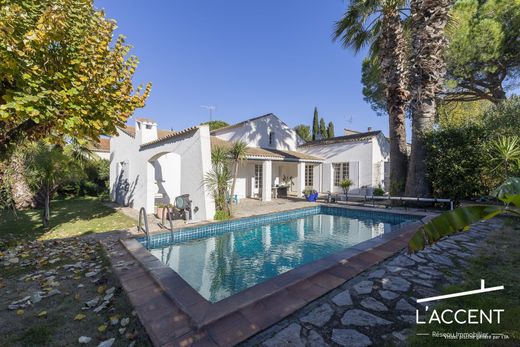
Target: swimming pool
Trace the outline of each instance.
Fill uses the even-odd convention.
[[[186,228],[173,232],[169,232],[138,239],[157,258],[176,272],[205,299],[211,302],[216,302],[295,268],[322,258],[365,241],[400,228],[406,224],[417,220],[418,216],[358,210],[319,205],[315,207],[206,225],[200,227]]]

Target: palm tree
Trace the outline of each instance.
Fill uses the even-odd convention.
[[[49,226],[50,216],[50,201],[53,195],[62,184],[72,178],[77,178],[82,174],[79,166],[76,160],[62,150],[64,149],[59,146],[46,144],[41,142],[32,145],[28,150],[27,163],[27,178],[34,190],[42,194],[44,202],[43,219],[43,225],[45,229]]]
[[[491,158],[491,162],[495,165],[494,171],[503,170],[503,176],[506,180],[512,174],[512,170],[519,166],[520,160],[520,138],[516,136],[510,137],[503,136],[491,142],[490,147],[489,154]]]
[[[235,191],[239,165],[245,160],[247,151],[247,146],[245,142],[241,141],[238,141],[233,143],[229,151],[230,156],[233,163],[233,179],[231,189],[230,198],[228,202],[228,210],[231,214],[231,204]]]
[[[348,9],[344,16],[336,25],[335,38],[340,39],[345,47],[351,47],[357,52],[367,45],[371,45],[371,55],[374,59],[378,59],[381,67],[385,89],[387,111],[389,116],[390,153],[391,165],[390,170],[391,194],[398,195],[404,191],[407,169],[407,151],[405,117],[407,103],[409,99],[407,66],[406,65],[407,56],[406,41],[403,31],[403,22],[400,15],[405,11],[407,0],[352,0]]]
[[[447,44],[445,36],[445,28],[449,19],[449,9],[451,0],[411,0],[411,11],[412,23],[411,27],[412,49],[412,62],[410,83],[412,94],[410,105],[412,116],[412,148],[406,183],[406,196],[430,196],[430,188],[426,178],[426,167],[427,151],[425,146],[424,135],[428,131],[432,130],[435,118],[437,105],[436,101],[437,95],[441,90],[446,69],[443,57],[443,51]]]
[[[228,166],[229,158],[228,151],[222,147],[214,147],[211,152],[212,164],[212,170],[207,173],[204,178],[204,183],[211,192],[214,199],[217,212],[226,211],[226,196],[231,178],[231,174],[229,170],[229,164]]]

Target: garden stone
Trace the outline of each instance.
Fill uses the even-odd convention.
[[[426,263],[429,262],[425,259],[416,254],[412,254],[410,257],[411,259],[417,263]]]
[[[309,323],[314,325],[318,327],[322,327],[329,321],[335,311],[332,308],[329,304],[324,304],[312,310],[309,314],[299,319],[304,323]]]
[[[401,331],[392,332],[392,336],[397,340],[400,342],[405,342],[410,332],[410,330],[409,329],[405,329]]]
[[[304,347],[305,345],[300,336],[301,326],[295,323],[293,323],[287,327],[276,334],[272,337],[263,342],[263,346],[270,347],[286,346],[291,347]]]
[[[383,288],[389,290],[403,292],[405,292],[409,290],[411,283],[406,280],[400,277],[393,276],[389,276],[391,277],[383,278],[382,282],[383,284]]]
[[[396,310],[401,311],[415,312],[416,310],[416,308],[409,303],[404,299],[402,297],[397,303],[395,307]]]
[[[388,309],[384,304],[377,300],[371,297],[370,297],[363,299],[360,303],[360,305],[369,310],[381,312],[388,311]]]
[[[380,290],[379,293],[382,298],[386,300],[393,300],[397,298],[400,295],[391,291],[384,290]]]
[[[399,272],[405,270],[405,268],[397,266],[392,266],[388,265],[386,266],[389,271],[393,273]]]
[[[332,334],[332,341],[342,346],[355,347],[364,347],[372,345],[371,340],[366,335],[362,334],[355,330],[351,329],[333,329]]]
[[[393,266],[404,267],[411,266],[415,265],[415,261],[403,255],[400,255],[389,263],[388,265]]]
[[[447,257],[442,255],[433,254],[429,254],[429,258],[434,262],[440,264],[448,266],[454,266],[453,262]]]
[[[111,347],[115,341],[115,338],[110,338],[110,339],[103,341],[97,346],[99,347]]]
[[[340,307],[343,306],[352,305],[353,303],[350,295],[348,291],[343,291],[335,296],[331,299],[333,303]]]
[[[426,287],[433,287],[433,283],[432,283],[428,281],[416,278],[412,278],[409,280],[420,285],[422,285]]]
[[[51,297],[53,296],[62,294],[60,290],[56,289],[52,289],[47,295],[47,297]]]
[[[368,276],[369,279],[376,278],[378,279],[383,277],[386,271],[382,269],[378,270],[376,270],[370,273]]]
[[[356,309],[348,310],[341,319],[341,323],[344,325],[350,325],[361,326],[366,327],[367,326],[371,327],[381,325],[388,325],[392,324],[392,322],[362,310]]]
[[[82,337],[79,337],[78,342],[81,344],[87,344],[93,339],[90,337],[84,336],[80,336]]]
[[[439,293],[435,290],[431,288],[421,287],[418,286],[414,288],[414,290],[418,295],[420,298],[424,298],[428,297],[437,296]]]
[[[419,266],[418,269],[421,272],[429,274],[433,276],[439,277],[443,275],[443,273],[437,270],[432,267],[428,266]]]
[[[321,335],[319,335],[316,331],[312,330],[308,333],[307,341],[309,345],[309,346],[316,347],[328,347],[329,345],[325,343],[325,342]]]
[[[398,318],[406,323],[411,324],[415,324],[416,322],[416,316],[414,315],[402,315]]]
[[[370,294],[372,290],[373,283],[372,281],[368,281],[364,280],[366,281],[362,281],[353,286],[354,290],[359,294]]]

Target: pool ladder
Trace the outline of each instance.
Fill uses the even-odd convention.
[[[146,208],[142,207],[139,212],[139,218],[138,223],[137,230],[142,232],[146,235],[147,245],[149,244],[149,231],[148,220],[146,212]]]
[[[173,231],[173,225],[172,218],[173,220],[172,211],[169,206],[167,206],[162,210],[161,223],[161,228],[166,229],[168,229],[165,224],[166,215],[167,217],[168,215],[169,226],[169,230],[172,231]]]

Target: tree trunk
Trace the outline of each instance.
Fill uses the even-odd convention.
[[[406,104],[409,99],[408,84],[406,61],[406,44],[403,35],[403,29],[398,10],[392,6],[384,8],[383,21],[382,46],[380,52],[381,67],[383,74],[385,89],[387,109],[389,117],[390,157],[390,193],[393,195],[403,195],[406,181],[408,158],[407,152],[405,114]]]
[[[425,147],[424,134],[432,130],[436,113],[436,98],[441,89],[446,69],[443,57],[443,51],[448,43],[443,32],[448,21],[450,0],[411,0],[412,24],[411,30],[412,42],[412,65],[410,78],[412,97],[410,105],[412,114],[412,148],[406,184],[406,195],[416,197],[431,196],[431,189],[426,177],[427,159],[427,151]]]
[[[29,186],[25,178],[25,166],[23,156],[16,152],[11,158],[9,166],[11,167],[9,169],[11,177],[8,179],[11,187],[12,197],[16,209],[22,210],[20,209],[35,208],[34,195]]]
[[[49,226],[50,216],[50,188],[47,186],[45,190],[45,200],[43,214],[43,227],[46,228]]]
[[[233,178],[230,196],[229,197],[229,202],[227,202],[228,207],[228,211],[231,215],[232,208],[231,208],[233,201],[233,196],[234,198],[236,184],[238,173],[238,169],[239,165],[238,161],[235,161],[234,164],[234,169]]]

